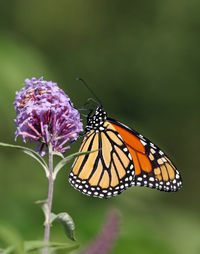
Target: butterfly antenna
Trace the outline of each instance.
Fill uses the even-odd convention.
[[[84,79],[78,77],[78,78],[75,79],[81,81],[90,92],[96,99],[99,105],[103,105],[102,104],[100,100],[94,92],[88,85],[85,81]]]

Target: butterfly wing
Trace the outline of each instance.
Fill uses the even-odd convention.
[[[93,152],[76,158],[69,174],[69,180],[73,187],[87,195],[96,197],[105,198],[116,196],[132,185],[145,186],[163,191],[176,191],[182,187],[182,180],[178,171],[167,155],[156,146],[149,140],[120,122],[107,117],[105,110],[104,112],[102,105],[96,109],[95,114],[88,116],[86,128],[85,127],[86,134],[84,138],[79,151],[82,152]]]
[[[133,163],[132,158],[128,149],[122,138],[113,126],[112,122],[105,121],[102,127],[97,130],[92,130],[87,132],[84,138],[79,151],[83,152],[99,150],[86,155],[77,157],[75,160],[71,170],[69,174],[69,180],[73,187],[80,191],[84,194],[91,196],[103,198],[108,198],[119,194],[126,189],[134,184],[133,180],[135,172]]]
[[[142,186],[146,186],[151,188],[155,188],[162,191],[168,191],[166,192],[176,191],[182,187],[182,180],[180,174],[174,165],[165,153],[161,150],[149,140],[140,134],[121,123],[110,118],[107,120],[110,122],[120,135],[125,143],[130,153],[133,160],[134,167],[135,173],[135,177],[133,181],[133,185]]]

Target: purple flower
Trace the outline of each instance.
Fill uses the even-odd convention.
[[[25,80],[25,86],[18,92],[16,92],[16,99],[14,104],[17,115],[15,122],[16,126],[15,141],[18,136],[22,137],[24,142],[31,141],[35,141],[38,145],[38,154],[44,155],[46,151],[43,151],[44,145],[48,146],[51,142],[54,151],[63,153],[71,147],[65,146],[68,141],[73,142],[78,138],[80,132],[83,130],[79,112],[73,106],[69,97],[65,94],[63,90],[58,87],[57,84],[51,81],[45,81],[42,77],[39,79],[34,78]]]
[[[119,215],[117,211],[111,211],[107,216],[107,218],[105,224],[102,229],[101,233],[97,236],[96,237],[84,250],[79,253],[81,254],[106,254],[110,253],[110,252],[118,237],[118,236],[120,229],[120,219]]]

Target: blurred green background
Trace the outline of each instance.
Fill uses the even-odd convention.
[[[76,237],[82,246],[92,239],[103,222],[106,211],[113,207],[119,209],[122,216],[122,223],[120,237],[112,253],[150,253],[154,254],[161,253],[189,254],[200,253],[200,232],[199,195],[200,161],[199,151],[200,137],[199,133],[200,55],[199,47],[200,43],[200,1],[196,0],[187,1],[175,0],[114,1],[50,0],[31,0],[5,1],[1,0],[0,5],[0,111],[1,118],[0,137],[1,142],[14,143],[14,121],[15,115],[13,104],[16,90],[20,90],[25,78],[44,76],[45,80],[54,80],[69,95],[76,107],[80,108],[91,95],[80,82],[76,81],[76,77],[84,78],[101,100],[108,115],[123,122],[148,137],[168,154],[176,164],[183,177],[183,189],[176,193],[166,193],[146,188],[130,188],[118,197],[106,200],[91,198],[83,195],[72,188],[68,182],[67,177],[70,166],[61,171],[56,182],[53,208],[55,212],[67,211],[74,219],[76,226]],[[47,198],[47,182],[43,172],[33,160],[19,151],[0,148],[0,223],[11,225],[27,240],[43,239],[43,215],[38,206],[34,204],[35,200]],[[65,242],[66,238],[60,226],[53,226],[52,231],[52,240]],[[75,144],[70,152],[77,151],[81,141]],[[21,143],[19,138],[17,144]]]

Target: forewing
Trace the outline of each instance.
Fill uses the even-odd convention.
[[[111,122],[115,128],[121,136],[125,143],[128,148],[133,160],[134,167],[135,173],[135,177],[133,181],[133,185],[141,186],[145,186],[158,189],[158,190],[170,192],[171,191],[176,191],[182,187],[182,180],[180,174],[174,165],[165,153],[161,150],[148,139],[144,137],[140,134],[121,123],[114,120],[110,119]]]

